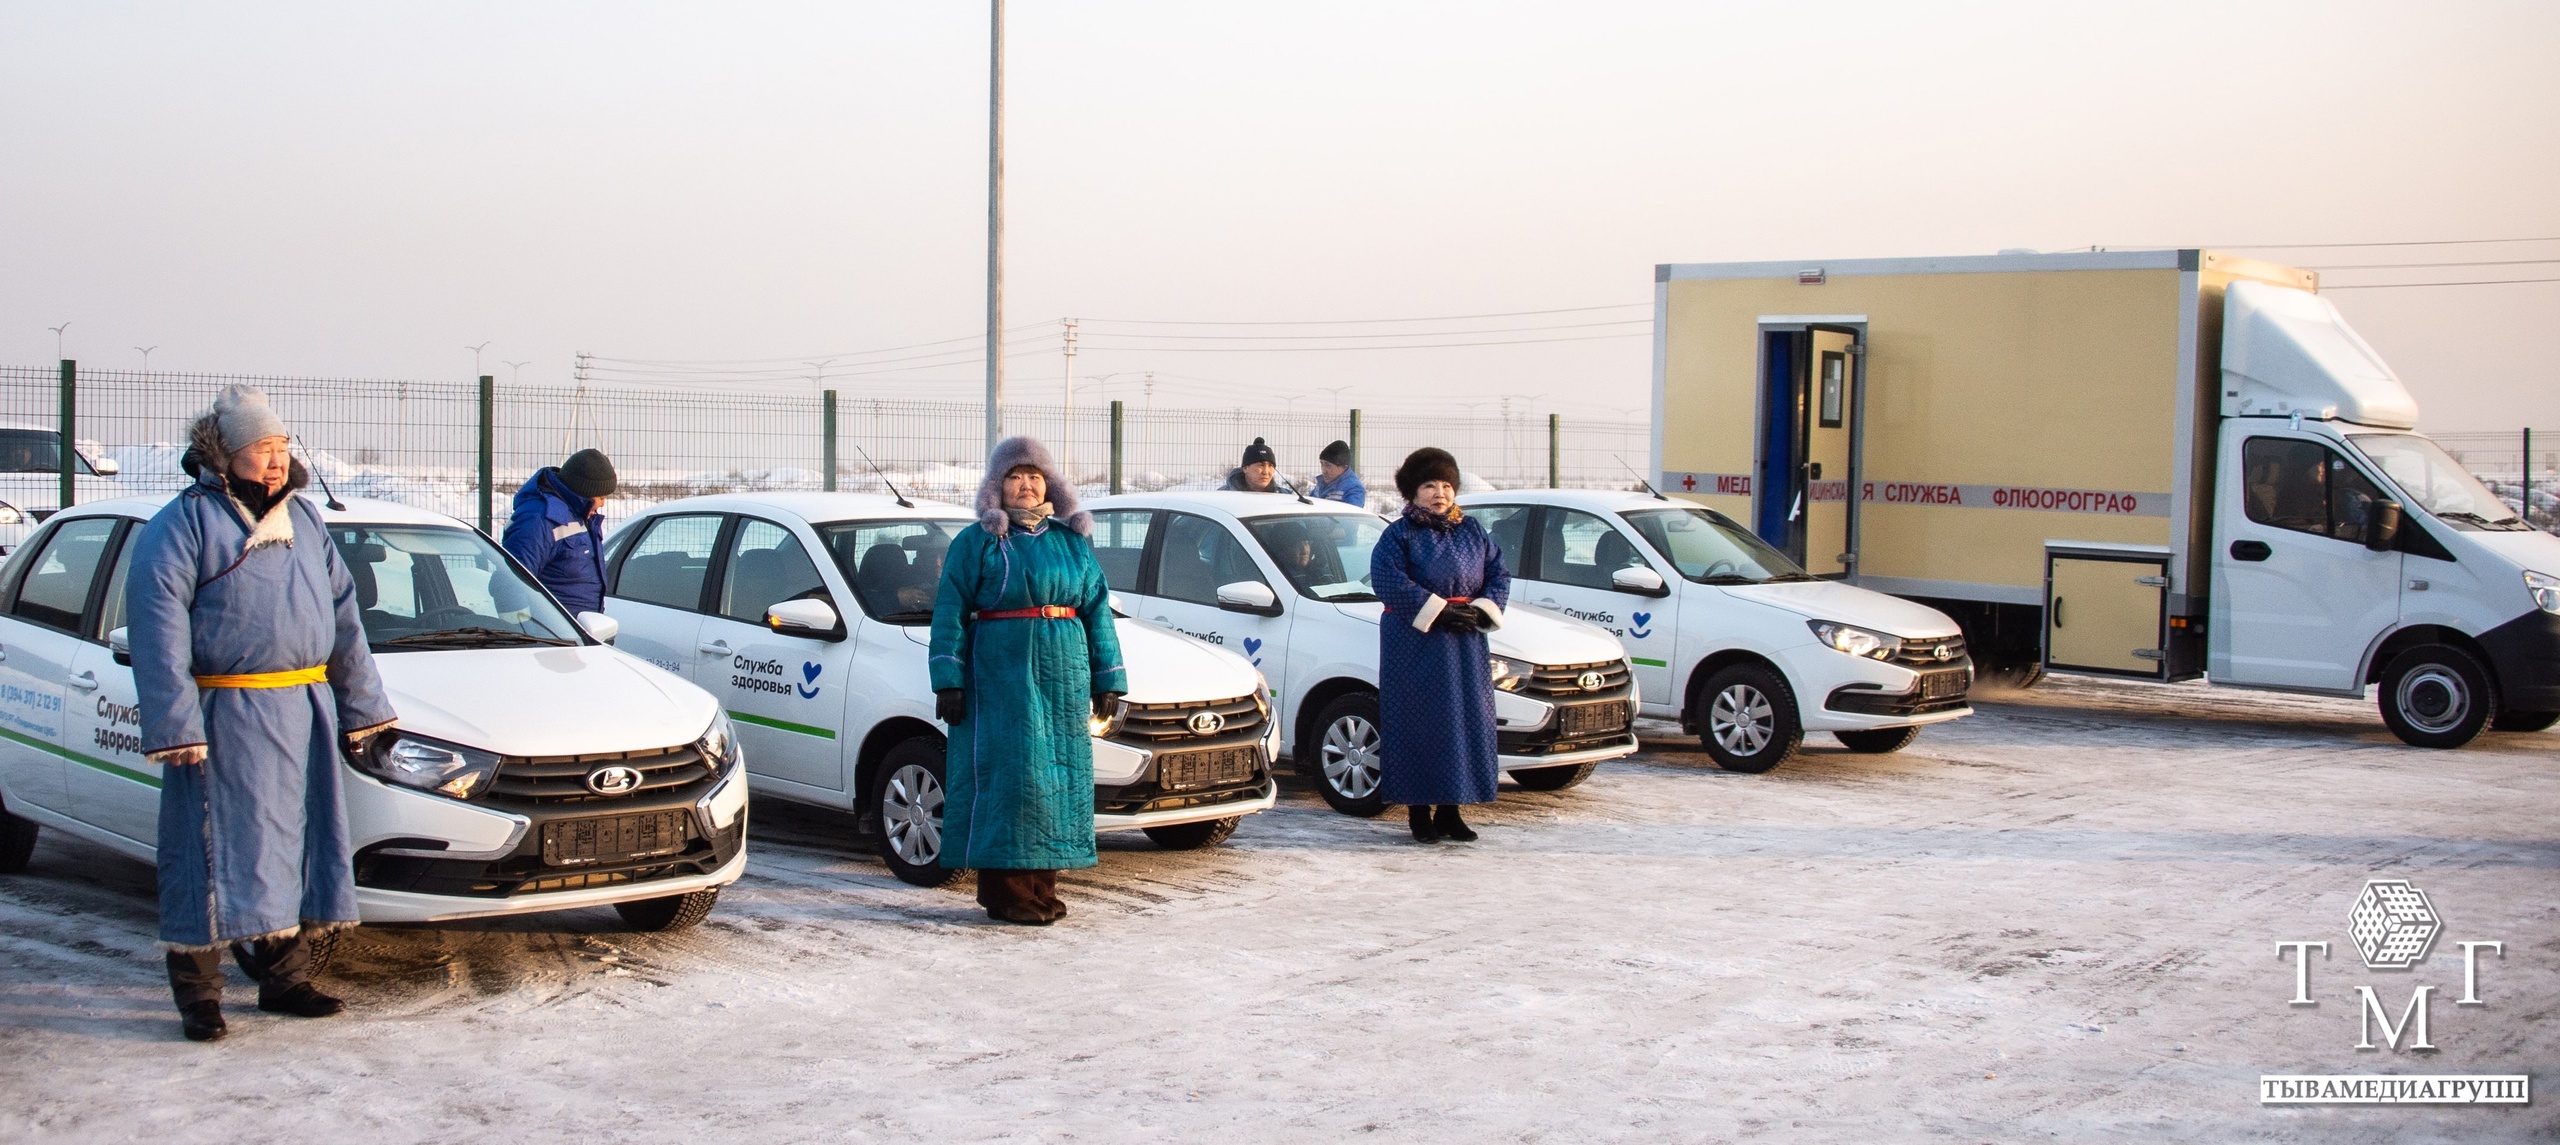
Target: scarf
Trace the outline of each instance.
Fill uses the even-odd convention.
[[[1456,527],[1463,519],[1462,509],[1453,503],[1446,514],[1433,514],[1408,501],[1403,511],[1404,518],[1418,525],[1438,531],[1447,531]]]
[[[1054,516],[1054,509],[1051,503],[1045,502],[1028,509],[1007,507],[1006,513],[1015,526],[1026,531],[1038,531],[1047,520]]]
[[[291,493],[287,487],[281,486],[274,492],[269,492],[263,482],[243,479],[227,472],[224,476],[226,490],[249,512],[252,526],[262,521],[273,508]]]

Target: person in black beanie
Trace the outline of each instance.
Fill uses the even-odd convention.
[[[1353,458],[1349,442],[1337,439],[1326,446],[1319,454],[1320,476],[1309,492],[1313,498],[1338,501],[1355,507],[1365,507],[1367,494],[1364,481],[1352,468]]]
[[[561,466],[541,468],[517,492],[502,543],[571,613],[603,612],[602,525],[601,503],[618,489],[617,473],[604,453],[591,448],[576,451]]]
[[[1270,493],[1294,493],[1294,488],[1277,473],[1276,452],[1260,436],[1243,450],[1242,463],[1230,473],[1224,488],[1231,491]]]

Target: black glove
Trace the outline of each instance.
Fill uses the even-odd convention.
[[[1434,618],[1431,628],[1434,632],[1453,633],[1477,631],[1479,614],[1470,605],[1450,605]]]
[[[1492,615],[1471,604],[1465,609],[1477,629],[1490,632],[1498,626]]]
[[[964,719],[966,714],[965,694],[963,689],[954,688],[938,690],[936,694],[936,717],[948,725],[954,725]]]
[[[1094,714],[1098,717],[1109,718],[1126,693],[1114,691],[1094,693],[1092,698]]]

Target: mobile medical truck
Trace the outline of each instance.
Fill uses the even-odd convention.
[[[2374,683],[2385,723],[2412,745],[2458,747],[2483,729],[2538,731],[2560,719],[2560,539],[2532,529],[2416,428],[2418,408],[2395,374],[2320,295],[2314,273],[2208,250],[2177,249],[1787,263],[1672,264],[1656,268],[1652,457],[1658,487],[1741,519],[1812,573],[1911,598],[1954,616],[1983,670],[2070,671],[2358,697]]]

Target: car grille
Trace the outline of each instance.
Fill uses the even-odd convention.
[[[1153,746],[1214,739],[1257,738],[1265,716],[1256,696],[1248,695],[1203,703],[1128,704],[1115,738],[1134,745]],[[1218,715],[1218,728],[1205,733],[1194,731],[1191,720],[1202,711]]]
[[[604,801],[681,787],[712,777],[714,773],[694,747],[686,746],[652,751],[535,757],[503,757],[490,792],[493,796],[545,803]],[[617,763],[640,771],[641,782],[631,790],[611,796],[598,795],[589,789],[585,778],[598,767]]]
[[[1966,643],[1961,635],[1940,638],[1904,640],[1888,662],[1901,666],[1915,668],[1941,667],[1966,663]],[[1938,654],[1943,647],[1945,655]]]
[[[1623,659],[1590,663],[1558,665],[1537,665],[1518,690],[1520,694],[1551,700],[1561,700],[1609,693],[1625,688],[1631,679],[1628,665]],[[1582,686],[1580,679],[1585,672],[1597,672],[1600,678],[1596,686],[1588,688]]]

